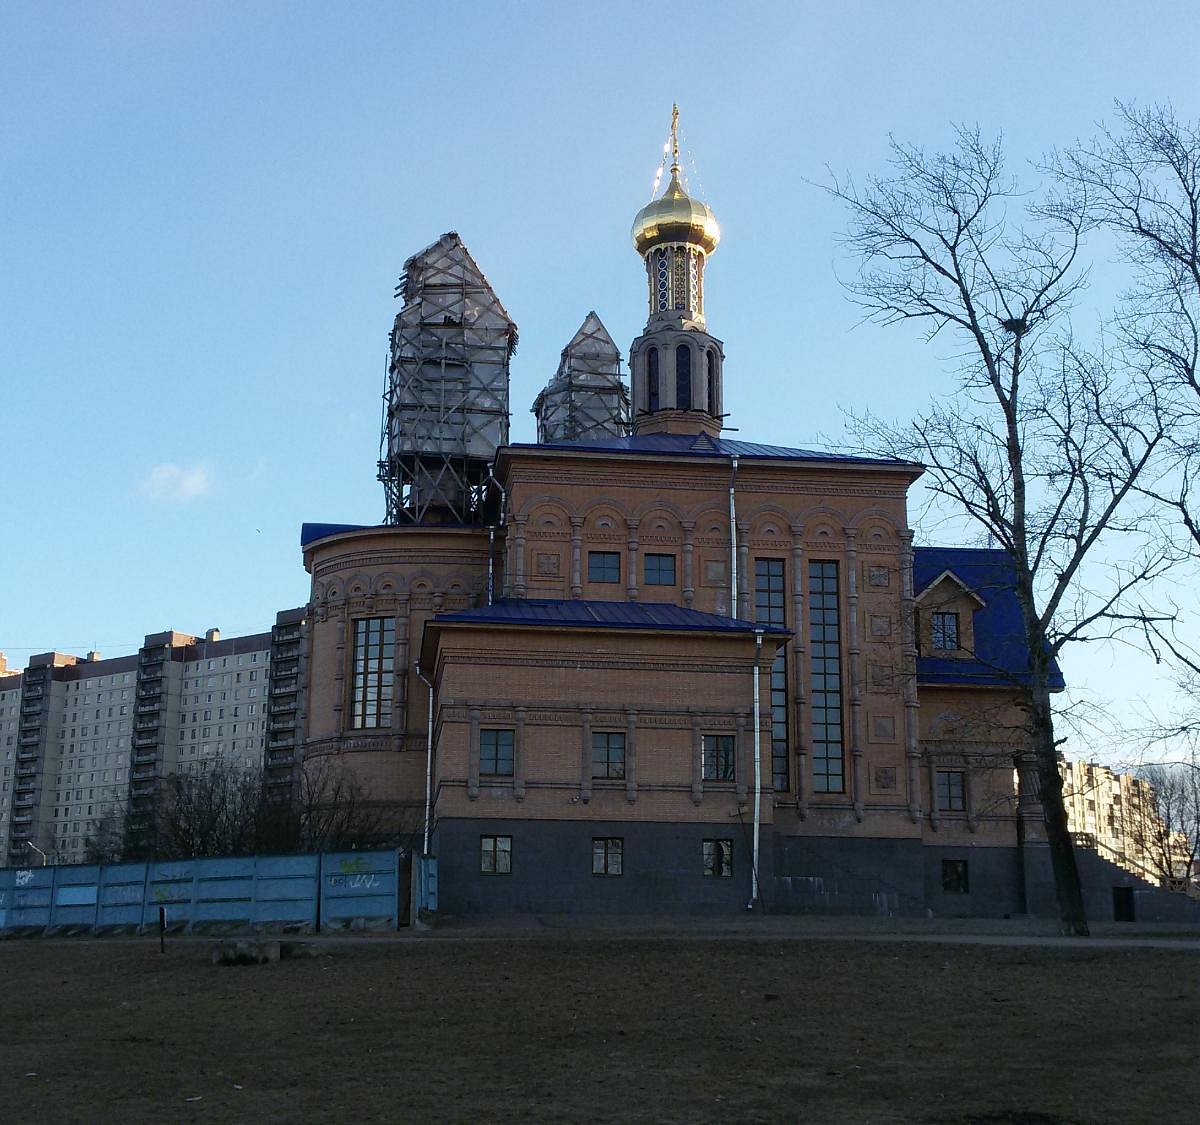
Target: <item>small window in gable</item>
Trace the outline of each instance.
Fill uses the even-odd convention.
[[[954,612],[932,612],[931,617],[931,646],[936,651],[957,651],[959,647],[959,627],[958,614]]]

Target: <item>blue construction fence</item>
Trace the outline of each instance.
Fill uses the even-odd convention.
[[[347,929],[394,929],[408,922],[412,911],[428,907],[426,866],[437,861],[417,860],[418,878],[413,879],[411,854],[402,849],[310,854],[0,869],[0,936],[34,933],[132,931],[158,929],[162,909],[168,931],[177,933],[285,930],[325,932]]]

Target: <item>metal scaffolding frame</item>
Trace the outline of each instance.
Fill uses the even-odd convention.
[[[407,260],[396,293],[404,302],[392,329],[383,410],[378,478],[385,487],[387,523],[432,523],[482,523],[496,450],[509,439],[509,366],[517,344],[517,328],[456,232],[450,232]]]
[[[621,378],[621,354],[597,314],[591,310],[562,353],[557,373],[537,397],[531,409],[537,417],[538,442],[580,441],[627,435],[630,431],[630,396]]]

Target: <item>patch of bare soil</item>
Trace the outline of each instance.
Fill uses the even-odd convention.
[[[602,940],[558,935],[533,941],[396,941],[324,946],[321,956],[260,966],[214,967],[209,942],[175,942],[160,956],[156,940],[0,943],[0,1122],[707,1121],[901,1122],[1024,1125],[1182,1121],[1194,1118],[1194,1054],[1200,1039],[1200,987],[1195,954],[1140,950],[1087,953],[1056,949],[788,940]]]

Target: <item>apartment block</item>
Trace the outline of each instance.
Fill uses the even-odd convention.
[[[57,652],[34,655],[21,673],[0,665],[0,865],[85,862],[94,855],[96,840],[111,840],[125,822],[126,812],[148,813],[163,779],[178,773],[197,773],[217,761],[254,771],[264,768],[269,726],[275,723],[273,778],[281,793],[290,792],[292,763],[302,711],[297,702],[304,623],[303,610],[281,611],[271,631],[224,639],[215,628],[200,636],[171,630],[147,635],[137,653],[104,660],[95,651],[83,657]],[[273,704],[271,668],[279,653],[287,675],[277,678],[278,692]]]

